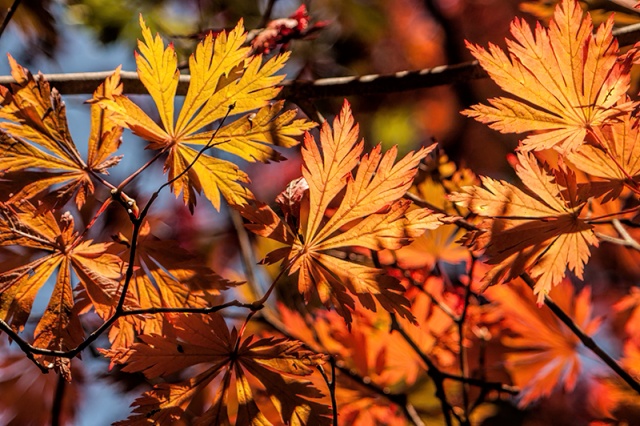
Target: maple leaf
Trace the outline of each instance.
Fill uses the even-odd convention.
[[[139,52],[135,54],[138,74],[157,107],[162,125],[157,124],[133,102],[123,95],[95,95],[93,101],[113,114],[115,121],[150,143],[149,148],[162,150],[168,153],[165,167],[175,195],[183,194],[183,201],[193,209],[196,193],[203,192],[216,209],[220,209],[221,195],[232,205],[242,205],[253,196],[243,184],[248,182],[248,176],[232,163],[204,154],[186,171],[195,162],[198,151],[186,144],[212,147],[237,155],[248,161],[278,160],[282,158],[273,148],[274,143],[287,147],[297,144],[293,138],[316,125],[305,120],[294,120],[295,112],[288,112],[276,118],[283,106],[283,102],[267,105],[281,90],[274,86],[283,80],[284,75],[275,75],[285,63],[288,54],[277,56],[262,64],[262,56],[248,57],[250,47],[242,47],[247,38],[241,21],[230,33],[220,32],[215,39],[211,33],[199,44],[189,60],[191,81],[182,107],[174,123],[174,100],[179,79],[177,57],[172,44],[165,47],[159,36],[154,37],[140,16],[143,40],[138,42]],[[259,110],[215,131],[201,131],[206,127],[224,118],[231,112],[241,114],[255,109]]]
[[[502,343],[513,351],[506,354],[505,365],[515,384],[521,388],[519,406],[524,407],[542,397],[549,396],[558,386],[569,392],[573,391],[581,377],[588,379],[596,377],[604,366],[590,356],[590,351],[580,343],[578,337],[555,317],[547,306],[537,307],[529,289],[523,282],[516,281],[509,286],[494,286],[485,293],[489,299],[497,302],[504,315],[504,328],[510,332],[502,338]],[[556,303],[564,310],[587,335],[594,335],[601,324],[600,318],[594,317],[592,312],[590,287],[586,287],[578,293],[574,295],[573,287],[568,281],[551,290],[551,295]]]
[[[615,13],[610,5],[590,2],[589,0],[580,0],[579,3],[582,9],[589,12],[593,19],[594,23],[601,23],[613,16],[616,27],[621,26],[634,24],[640,22],[637,14],[633,13],[629,7],[615,8]],[[553,17],[556,6],[561,0],[524,0],[519,5],[520,10],[528,13],[545,22],[547,22]]]
[[[637,183],[640,179],[640,165],[637,160],[640,156],[640,130],[638,126],[637,119],[630,114],[625,114],[618,122],[593,130],[597,136],[597,143],[583,145],[578,151],[568,155],[567,159],[579,169],[592,176],[603,179],[603,181],[592,184],[592,191],[595,195],[604,194],[603,202],[618,198],[625,185],[629,185],[637,191]]]
[[[63,214],[59,223],[51,212],[38,213],[30,203],[22,203],[19,207],[15,205],[0,205],[0,246],[18,246],[45,251],[44,255],[0,274],[0,318],[10,323],[15,330],[21,330],[29,317],[36,295],[48,279],[57,270],[56,281],[48,304],[34,331],[34,346],[57,350],[70,350],[82,341],[84,332],[79,320],[79,310],[75,304],[71,280],[72,272],[78,279],[80,288],[99,316],[104,319],[112,315],[118,299],[118,290],[124,265],[118,257],[107,252],[112,243],[95,243],[90,240],[82,240],[74,230],[73,217],[68,213]]]
[[[479,215],[488,218],[481,226],[483,230],[471,233],[469,245],[475,244],[484,249],[488,264],[495,265],[485,276],[485,288],[490,285],[513,280],[527,270],[536,281],[534,292],[538,297],[538,302],[542,303],[546,294],[564,277],[567,268],[571,269],[578,278],[582,279],[584,267],[589,258],[589,246],[598,246],[598,240],[590,224],[580,215],[586,200],[585,190],[576,184],[575,174],[563,166],[553,171],[539,163],[533,155],[521,153],[517,156],[519,163],[516,167],[516,173],[527,186],[526,192],[507,182],[481,177],[483,186],[464,187],[462,192],[451,194],[451,200]]]
[[[619,116],[633,109],[634,102],[618,103],[625,98],[629,85],[629,62],[618,62],[618,42],[612,37],[613,17],[599,27],[595,35],[590,15],[583,16],[583,12],[576,0],[563,0],[556,10],[547,30],[538,23],[534,34],[528,24],[522,19],[515,19],[511,26],[511,33],[516,40],[506,40],[510,57],[495,45],[489,44],[489,51],[467,42],[467,47],[494,81],[504,90],[527,102],[502,97],[489,100],[492,106],[476,105],[462,113],[478,120],[503,133],[517,133],[532,132],[521,143],[520,150],[538,150],[552,148],[563,154],[575,151],[583,145],[587,132],[593,128],[612,122]]]
[[[629,316],[625,324],[625,331],[632,339],[640,341],[640,289],[636,287],[632,287],[627,295],[620,299],[613,307],[616,312],[629,311]]]
[[[137,254],[134,273],[128,289],[136,303],[136,308],[173,307],[183,307],[204,308],[214,303],[220,292],[241,283],[228,281],[217,275],[196,256],[183,248],[175,241],[158,239],[150,233],[150,227],[147,221],[141,228],[137,244]],[[135,316],[131,315],[122,318],[111,328],[109,336],[114,349],[120,346],[128,347],[132,344],[136,333],[153,334],[162,334],[166,326],[163,315],[153,315]]]
[[[108,174],[107,169],[117,164],[121,158],[110,156],[120,145],[122,129],[111,119],[112,115],[96,106],[91,108],[91,127],[87,163],[82,159],[72,139],[68,129],[65,106],[58,92],[40,75],[36,80],[29,71],[19,65],[9,56],[12,76],[17,81],[8,88],[0,86],[0,118],[6,119],[0,123],[0,174],[10,173],[11,179],[16,181],[9,202],[18,202],[24,199],[31,199],[46,191],[45,205],[52,208],[63,206],[75,193],[75,203],[80,209],[94,189],[92,173]],[[119,68],[113,76],[107,79],[95,92],[110,96],[121,93],[122,87],[119,83]]]
[[[265,260],[271,264],[284,258],[290,274],[299,273],[298,288],[308,302],[312,295],[318,295],[324,304],[332,303],[348,324],[351,320],[349,309],[354,310],[354,300],[346,291],[356,296],[364,307],[376,311],[375,299],[389,312],[396,312],[405,317],[411,317],[407,300],[402,295],[404,289],[396,280],[386,275],[380,269],[340,259],[330,253],[352,246],[360,246],[371,250],[398,249],[427,230],[439,227],[441,215],[433,214],[427,209],[410,210],[410,201],[400,199],[411,185],[418,164],[436,145],[412,152],[394,165],[397,149],[393,148],[382,156],[380,144],[368,155],[361,156],[364,141],[357,143],[358,127],[354,122],[349,104],[345,101],[339,116],[334,120],[333,131],[326,122],[320,133],[321,153],[314,140],[307,132],[302,151],[302,179],[292,184],[309,189],[301,192],[297,214],[292,212],[289,222],[281,220],[267,205],[246,206],[241,212],[252,222],[247,228],[259,235],[277,240],[288,245],[269,254]],[[332,202],[340,204],[328,219],[324,217]],[[351,172],[357,166],[355,177]]]
[[[342,369],[336,371],[336,401],[338,406],[339,424],[346,425],[406,425],[406,418],[399,407],[384,396],[372,391],[361,383],[340,371],[347,369],[381,389],[388,389],[392,394],[401,393],[416,382],[420,369],[419,361],[406,341],[397,333],[389,333],[391,322],[388,314],[380,312],[374,313],[361,308],[354,311],[353,325],[349,329],[335,311],[322,311],[314,312],[313,316],[290,310],[280,303],[277,309],[287,334],[299,339],[317,352],[328,353],[336,359]]]
[[[277,420],[286,424],[304,424],[315,425],[330,424],[330,411],[328,407],[313,400],[323,395],[302,377],[312,374],[315,366],[322,363],[322,357],[302,348],[301,342],[270,337],[256,340],[251,336],[243,339],[235,328],[229,331],[222,316],[215,313],[210,315],[185,315],[173,316],[175,338],[158,335],[140,335],[141,343],[137,343],[128,349],[106,352],[113,362],[126,364],[122,370],[130,372],[140,371],[150,378],[165,376],[195,365],[206,364],[205,370],[193,377],[177,384],[159,384],[134,402],[134,414],[121,425],[145,424],[151,421],[166,425],[179,419],[190,420],[195,424],[230,424],[230,403],[234,400],[237,406],[235,425],[254,425],[271,424],[257,403],[255,392],[265,392],[281,418]],[[195,419],[189,419],[188,407],[192,399],[203,392],[219,375],[218,388],[208,409]]]

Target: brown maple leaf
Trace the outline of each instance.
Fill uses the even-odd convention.
[[[314,367],[322,363],[322,357],[304,349],[300,342],[270,337],[257,339],[252,336],[245,338],[233,328],[230,332],[222,316],[216,313],[208,315],[175,315],[172,319],[175,329],[173,339],[160,335],[140,335],[141,343],[134,344],[131,348],[105,352],[114,363],[125,364],[123,370],[129,372],[141,371],[149,378],[169,375],[189,367],[201,364],[205,367],[201,372],[183,382],[172,384],[159,384],[134,402],[134,413],[125,421],[117,423],[123,425],[145,424],[150,421],[160,424],[168,424],[180,420],[200,425],[231,424],[231,413],[236,412],[235,425],[283,423],[306,425],[327,425],[331,423],[329,407],[313,400],[323,395],[302,378],[315,372]],[[216,378],[217,388],[205,412],[193,418],[188,408],[191,402],[199,393],[203,393]],[[258,392],[266,394],[277,410],[280,419],[268,419],[257,401]]]

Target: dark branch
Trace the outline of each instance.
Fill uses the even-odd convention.
[[[0,27],[0,37],[1,37],[8,25],[21,2],[21,0],[14,0],[14,1],[9,9],[8,9],[4,19]]]
[[[282,83],[283,89],[279,97],[290,100],[305,99],[370,95],[399,92],[469,81],[487,77],[487,73],[478,65],[477,61],[452,65],[445,65],[427,69],[408,71],[402,71],[392,74],[379,75],[379,74],[320,79],[312,81],[295,81],[287,80]],[[103,72],[54,74],[45,74],[45,78],[61,93],[67,95],[92,93],[113,71]],[[121,79],[124,83],[126,94],[148,94],[135,71],[121,71]],[[634,44],[640,37],[640,24],[634,24],[613,31],[621,46]],[[190,79],[190,75],[181,75],[177,90],[177,95],[186,95]],[[0,76],[0,84],[5,85],[16,82],[11,76]]]

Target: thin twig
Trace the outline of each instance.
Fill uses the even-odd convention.
[[[392,74],[377,74],[319,79],[311,81],[295,81],[287,80],[281,83],[283,89],[277,98],[284,99],[318,99],[323,98],[371,95],[406,91],[452,84],[488,77],[488,75],[479,65],[477,61],[439,66],[432,68],[400,71]],[[45,78],[62,94],[90,94],[114,71],[50,74],[44,74]],[[633,24],[628,26],[614,30],[613,33],[618,39],[620,46],[627,46],[635,43],[640,36],[640,24]],[[139,79],[137,72],[131,71],[121,71],[121,80],[127,89],[127,94],[148,94],[147,90]],[[176,94],[180,96],[186,95],[190,79],[190,75],[180,75]],[[16,81],[10,76],[0,76],[0,85],[7,85]]]
[[[545,303],[558,319],[568,327],[579,340],[608,366],[624,381],[635,391],[640,394],[640,383],[637,381],[626,371],[605,351],[588,335],[576,324],[574,320],[555,303],[549,296],[545,296]],[[536,282],[527,274],[523,272],[520,276],[529,287],[533,288]]]
[[[602,241],[617,245],[630,247],[640,252],[640,244],[636,241],[632,239],[627,241],[625,238],[621,238],[613,237],[596,231],[595,235]]]
[[[157,152],[154,156],[137,170],[129,176],[118,185],[117,189],[121,191],[133,180],[139,175],[147,168],[150,166],[166,152],[171,146],[166,146],[161,150]]]
[[[468,374],[467,368],[466,349],[464,346],[464,328],[470,302],[470,298],[472,293],[471,286],[473,278],[473,273],[475,265],[475,258],[472,256],[468,274],[469,282],[465,288],[465,292],[462,312],[456,322],[457,324],[459,340],[459,350],[458,354],[459,368],[462,376],[467,378]],[[463,383],[462,395],[463,397],[463,410],[464,416],[462,424],[465,425],[469,425],[469,384]]]
[[[338,426],[338,416],[336,394],[336,370],[335,359],[330,356],[329,360],[331,367],[331,379],[329,379],[323,367],[320,365],[317,366],[318,371],[320,372],[327,386],[330,396],[332,407],[332,426]]]
[[[628,246],[633,248],[636,250],[640,251],[640,243],[632,237],[626,229],[622,225],[619,219],[613,219],[612,224],[613,226]]]
[[[21,0],[14,0],[14,1],[9,9],[8,9],[4,19],[0,27],[0,37],[2,36],[4,32],[21,2]]]
[[[260,24],[259,22],[258,28],[265,28],[267,24],[271,19],[273,8],[277,0],[269,0],[261,19]]]
[[[66,388],[66,381],[62,374],[58,374],[54,397],[52,404],[51,415],[51,426],[58,426],[62,425],[62,419],[64,396]]]
[[[409,422],[415,426],[424,426],[422,420],[417,416],[415,408],[410,403],[406,394],[396,393],[392,393],[386,388],[381,387],[371,380],[363,377],[354,370],[346,367],[343,362],[336,362],[336,368],[339,373],[347,378],[352,380],[360,386],[375,394],[380,396],[386,399],[390,402],[400,407]],[[269,326],[288,338],[298,340],[297,338],[289,333],[284,324],[278,321],[274,321],[269,315],[263,315],[257,318],[260,321]],[[312,351],[317,352],[312,348],[305,344],[306,348]],[[332,356],[330,353],[324,355]]]
[[[444,380],[445,378],[429,357],[425,355],[416,343],[407,333],[400,324],[394,314],[390,314],[392,324],[391,326],[392,330],[398,331],[407,343],[411,346],[414,351],[427,366],[427,373],[433,382],[436,388],[435,396],[440,401],[442,408],[442,412],[447,426],[452,426],[453,424],[451,416],[454,412],[453,408],[448,401],[444,385]]]

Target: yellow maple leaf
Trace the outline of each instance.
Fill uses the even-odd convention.
[[[253,196],[243,184],[248,182],[248,176],[232,163],[204,154],[197,158],[199,151],[185,144],[190,144],[217,149],[231,153],[249,161],[278,160],[282,158],[273,148],[274,144],[288,147],[297,143],[293,138],[316,125],[305,120],[294,120],[295,112],[291,111],[276,117],[283,107],[282,101],[270,106],[268,102],[277,95],[280,89],[275,87],[285,76],[276,74],[283,66],[289,54],[279,55],[262,64],[262,56],[249,56],[250,48],[244,46],[246,35],[241,21],[232,31],[220,33],[215,39],[211,33],[199,44],[189,60],[190,83],[182,108],[174,122],[176,89],[179,81],[179,74],[176,54],[172,44],[166,47],[158,35],[154,37],[140,16],[143,40],[139,41],[136,61],[139,77],[154,101],[161,121],[160,126],[127,97],[120,95],[94,97],[93,101],[112,113],[118,123],[131,129],[133,133],[149,142],[149,148],[169,152],[164,166],[176,197],[182,192],[184,202],[193,208],[196,194],[202,192],[218,210],[223,196],[231,205],[242,205]],[[208,126],[226,117],[229,113],[240,114],[257,109],[257,111],[215,131],[203,130]]]
[[[599,27],[595,35],[590,15],[583,16],[583,12],[576,0],[563,0],[556,10],[547,30],[538,24],[534,32],[523,19],[515,19],[511,26],[511,33],[516,40],[506,40],[510,57],[496,45],[490,44],[488,51],[479,46],[467,43],[468,48],[494,81],[504,90],[524,100],[525,102],[503,97],[488,100],[492,106],[476,105],[462,113],[478,120],[503,133],[517,133],[532,132],[522,142],[520,150],[538,150],[552,148],[563,154],[575,151],[583,144],[588,131],[593,128],[610,122],[620,115],[633,109],[634,102],[618,103],[625,95],[630,83],[629,62],[618,62],[618,42],[612,37],[613,17]]]

